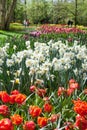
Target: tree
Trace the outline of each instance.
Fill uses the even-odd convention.
[[[16,6],[16,4],[17,0],[10,0],[12,1],[4,0],[0,0],[0,29],[7,30],[9,30],[9,27],[13,13]],[[11,2],[10,3],[8,8],[6,8],[7,6],[7,2]],[[6,11],[6,9],[7,9],[7,10]]]
[[[69,15],[70,13],[71,15],[71,16],[74,21],[75,27],[77,24],[81,24],[82,23],[81,18],[82,14],[83,16],[84,11],[87,11],[86,7],[85,9],[85,5],[87,2],[87,1],[86,0],[71,0],[68,4],[68,6],[66,3],[66,9]],[[86,3],[84,3],[85,1],[86,1]]]
[[[27,15],[30,15],[28,17],[32,23],[38,24],[39,23],[47,23],[49,19],[48,16],[47,12],[48,6],[48,2],[45,0],[32,0],[32,1],[30,4],[29,2],[28,13]]]
[[[65,23],[68,16],[68,15],[67,11],[65,7],[66,7],[65,4],[65,2],[64,1],[60,2],[54,3],[53,10],[53,23],[55,24],[56,23],[60,23],[64,24]]]
[[[24,19],[27,19],[27,8],[26,8],[25,2],[23,2],[23,0],[17,0],[16,6],[13,14],[12,20],[13,22],[22,22],[23,23]],[[22,2],[21,1],[22,1]]]

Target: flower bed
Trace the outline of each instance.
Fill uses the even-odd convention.
[[[87,91],[86,87],[87,79],[87,46],[78,44],[78,41],[74,41],[73,45],[71,47],[68,43],[68,41],[64,42],[60,41],[55,42],[51,40],[45,43],[35,42],[34,44],[34,48],[31,48],[31,44],[30,41],[23,43],[23,47],[17,48],[16,44],[13,45],[8,43],[3,47],[0,48],[0,104],[1,102],[0,109],[0,130],[18,130],[16,129],[25,130],[71,130],[69,129],[76,130],[76,129],[83,130],[87,130]]]
[[[79,93],[78,93],[80,88],[78,87],[80,86],[76,80],[72,79],[70,79],[67,85],[68,85],[68,88],[66,89],[63,87],[61,87],[57,88],[57,91],[51,92],[49,95],[47,88],[40,88],[37,86],[33,85],[29,87],[27,91],[28,91],[31,93],[27,96],[19,91],[18,90],[14,90],[9,93],[11,94],[9,94],[5,91],[0,91],[0,103],[1,101],[0,110],[0,129],[3,130],[3,129],[8,130],[15,130],[19,129],[24,130],[43,130],[41,129],[48,130],[72,130],[70,129],[74,130],[78,129],[79,130],[86,130],[87,128],[87,98],[86,100],[87,95],[87,91],[86,89]]]
[[[46,34],[49,33],[68,33],[66,34],[71,33],[84,33],[86,32],[78,28],[72,27],[73,28],[68,28],[61,26],[63,27],[59,26],[61,27],[54,25],[53,26],[47,25],[43,25],[38,29],[42,31],[41,32]]]
[[[84,44],[87,45],[86,43],[87,39],[87,35],[86,30],[81,30],[83,29],[79,26],[70,28],[64,25],[65,26],[59,25],[51,25],[47,24],[49,25],[43,25],[37,28],[36,30],[29,33],[29,37],[27,37],[27,41],[29,39],[30,41],[34,41],[35,42],[36,40],[40,42],[47,42],[51,40],[49,39],[54,39],[52,40],[57,41],[59,40],[66,41],[66,40],[70,43],[68,44],[73,44],[73,43],[75,40],[79,42],[80,44]]]
[[[74,78],[81,84],[81,89],[83,89],[84,88],[87,77],[87,59],[86,57],[87,53],[87,49],[85,45],[81,46],[77,44],[79,43],[75,41],[73,46],[69,46],[68,43],[65,44],[60,41],[56,42],[51,41],[47,43],[40,43],[36,42],[34,45],[34,49],[31,49],[30,42],[31,41],[27,41],[26,44],[26,49],[21,51],[17,51],[16,53],[16,46],[12,46],[14,47],[14,52],[10,55],[8,51],[9,49],[9,44],[8,44],[0,49],[0,53],[1,57],[0,62],[0,66],[1,84],[1,88],[2,90],[3,86],[9,91],[13,89],[14,88],[18,88],[21,90],[25,90],[26,92],[26,88],[30,85],[34,84],[38,84],[39,81],[43,86],[47,86],[47,87],[52,89],[56,88],[56,86],[60,85],[64,85],[66,86],[68,80],[73,77]]]
[[[74,33],[72,34],[82,33],[82,34],[86,32],[87,31],[84,31],[78,28],[73,27],[71,28],[65,26],[51,25],[43,25],[39,27],[38,27],[36,31],[30,32],[30,34],[31,36],[38,37],[43,34],[53,34],[51,33],[56,34],[67,34]]]

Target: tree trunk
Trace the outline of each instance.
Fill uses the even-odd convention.
[[[0,0],[0,29],[4,29],[5,23],[5,16],[6,10],[5,6],[6,4],[6,0]]]
[[[9,26],[11,21],[12,15],[13,15],[16,4],[17,0],[12,0],[11,5],[10,5],[8,10],[6,10],[6,3],[7,5],[6,0],[0,0],[0,29],[5,30],[9,30]]]
[[[7,14],[6,15],[5,26],[5,30],[9,30],[9,26],[11,21],[12,15],[13,15],[16,4],[17,0],[13,0],[11,6],[10,6]]]
[[[75,28],[77,24],[77,20],[78,12],[77,7],[78,9],[77,4],[77,0],[75,0]]]

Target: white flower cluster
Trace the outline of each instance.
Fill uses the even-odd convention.
[[[2,73],[2,66],[4,62],[4,60],[7,56],[7,51],[9,47],[9,43],[8,43],[3,47],[1,48],[0,46],[0,73]]]
[[[29,76],[31,77],[31,81],[33,80],[32,77],[37,80],[38,79],[42,79],[45,77],[46,80],[54,80],[55,76],[55,72],[68,71],[70,72],[70,70],[77,76],[83,75],[83,78],[86,79],[87,79],[87,49],[85,45],[81,46],[75,41],[73,45],[74,46],[69,46],[68,43],[65,44],[60,41],[54,43],[52,40],[47,43],[40,43],[38,42],[34,43],[34,51],[30,46],[30,41],[27,41],[26,44],[26,50],[20,51],[14,54],[12,54],[11,58],[8,58],[6,62],[8,68],[9,67],[17,66],[16,69],[17,70],[14,70],[14,75],[16,75],[16,77],[24,74],[24,68],[27,68]],[[0,56],[2,55],[6,56],[5,52],[3,50],[3,54],[1,52],[2,48],[0,51]],[[0,61],[0,64],[1,66],[3,61],[1,61],[3,58],[1,58]],[[15,73],[18,73],[18,75],[16,74]]]

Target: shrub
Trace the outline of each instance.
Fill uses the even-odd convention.
[[[10,30],[19,31],[21,31],[25,29],[26,28],[22,25],[24,24],[18,23],[11,23],[10,26]]]

